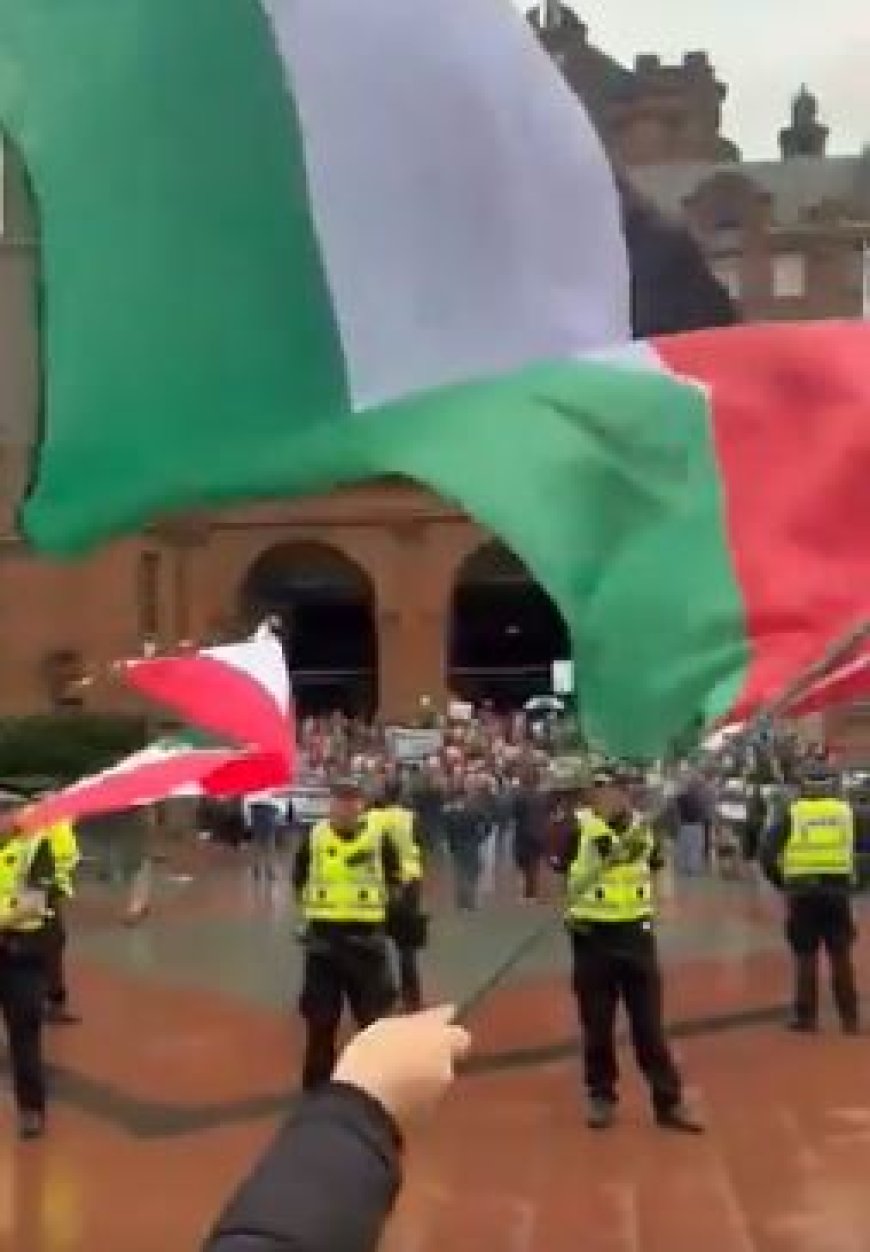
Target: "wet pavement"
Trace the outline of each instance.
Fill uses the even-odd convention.
[[[788,980],[777,899],[754,884],[695,883],[668,891],[660,930],[669,1021],[690,1097],[709,1125],[703,1140],[669,1136],[653,1127],[642,1085],[625,1048],[619,1124],[609,1135],[591,1135],[584,1127],[573,1007],[566,984],[567,954],[555,904],[520,906],[505,873],[498,891],[475,916],[457,916],[439,891],[426,975],[428,998],[450,997],[462,1006],[476,1042],[457,1094],[411,1148],[407,1185],[385,1243],[394,1252],[697,1252],[866,1252],[870,1247],[870,1197],[864,1161],[870,1146],[870,1038],[843,1039],[829,1018],[819,1037],[793,1037],[782,1029]],[[190,883],[174,883],[160,895],[152,918],[135,930],[117,923],[97,889],[85,888],[74,926],[71,981],[83,1024],[50,1034],[54,1094],[49,1135],[41,1144],[17,1144],[7,1098],[0,1113],[0,1247],[22,1252],[161,1252],[194,1249],[234,1184],[272,1133],[293,1094],[301,1035],[290,1011],[300,963],[283,887],[257,888],[243,868],[204,859]],[[870,912],[858,950],[863,983],[870,977]]]

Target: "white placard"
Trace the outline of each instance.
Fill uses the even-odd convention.
[[[473,718],[474,712],[474,706],[469,703],[455,700],[450,703],[448,711],[449,718],[454,721],[470,722]]]
[[[443,744],[443,732],[436,728],[389,727],[386,731],[387,746],[392,757],[400,762],[411,763],[424,762],[441,751]]]
[[[574,693],[574,665],[572,660],[561,660],[552,662],[552,684],[553,692],[557,695],[570,695]]]

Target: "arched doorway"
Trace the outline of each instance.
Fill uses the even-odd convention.
[[[285,643],[298,711],[304,715],[340,711],[354,715],[371,716],[377,704],[377,640],[373,586],[365,571],[342,552],[320,543],[289,543],[270,548],[257,559],[244,580],[241,597],[243,613],[250,623],[269,617],[275,618]]]
[[[465,559],[457,577],[452,604],[450,644],[450,687],[460,698],[477,703],[486,700],[503,709],[520,707],[530,697],[550,692],[553,662],[570,657],[568,633],[561,615],[549,596],[536,584],[522,562],[500,543],[488,542]]]

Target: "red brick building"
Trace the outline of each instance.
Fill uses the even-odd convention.
[[[7,152],[0,247],[0,464],[6,538],[0,545],[0,714],[34,710],[77,699],[95,707],[115,706],[123,697],[105,677],[111,660],[152,643],[162,647],[228,633],[261,611],[279,611],[288,623],[301,695],[313,708],[339,704],[402,716],[423,693],[442,699],[447,691],[516,700],[546,685],[551,661],[565,655],[566,643],[558,614],[513,559],[453,508],[408,484],[390,482],[300,503],[283,503],[188,519],[110,548],[85,561],[62,567],[31,558],[12,536],[12,506],[21,489],[27,432],[32,429],[36,392],[33,284],[37,255],[33,217],[14,154]],[[780,135],[780,160],[746,162],[720,128],[725,91],[704,52],[690,52],[674,67],[646,55],[625,67],[591,44],[584,26],[570,11],[550,2],[529,15],[541,39],[593,115],[613,160],[665,214],[688,222],[748,318],[792,318],[860,315],[862,304],[862,243],[870,240],[870,156],[830,157],[814,99],[802,90]],[[85,687],[73,681],[84,676],[97,680]]]

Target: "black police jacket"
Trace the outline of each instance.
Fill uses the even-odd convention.
[[[401,1140],[395,1127],[381,1106],[360,1091],[341,1084],[331,1084],[319,1093],[302,1097],[281,1132],[226,1208],[201,1252],[375,1252],[400,1186]]]

